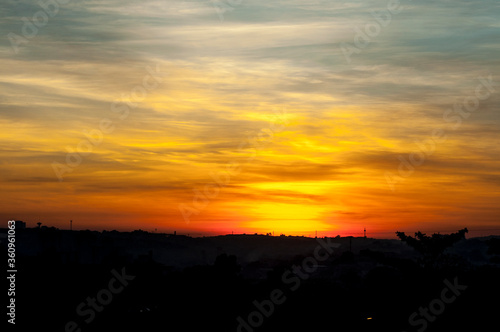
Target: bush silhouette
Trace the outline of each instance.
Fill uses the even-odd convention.
[[[443,234],[436,233],[431,236],[428,236],[424,233],[419,232],[421,231],[415,233],[415,237],[408,236],[403,232],[396,232],[396,234],[401,241],[405,242],[412,247],[426,258],[435,258],[444,252],[446,248],[450,247],[457,242],[465,238],[465,233],[468,233],[468,229],[464,228],[455,233],[442,235]]]

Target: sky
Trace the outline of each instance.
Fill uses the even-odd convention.
[[[452,232],[467,226],[472,235],[500,234],[500,22],[500,3],[495,0],[470,1],[384,0],[369,1],[157,0],[42,0],[43,6],[28,0],[4,0],[0,5],[0,173],[0,220],[25,220],[30,228],[38,222],[66,230],[73,219],[73,229],[142,230],[198,235],[238,233],[267,233],[299,235],[361,235],[366,227],[368,237],[394,237],[394,231]]]

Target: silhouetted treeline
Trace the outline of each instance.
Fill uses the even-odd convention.
[[[253,331],[240,327],[240,332],[267,331],[416,331],[424,325],[409,324],[409,317],[441,295],[446,280],[468,286],[465,291],[426,327],[425,331],[463,331],[490,330],[496,323],[497,308],[491,305],[489,299],[500,298],[500,266],[494,259],[500,255],[499,238],[465,240],[466,229],[450,235],[427,236],[419,232],[413,237],[404,236],[404,241],[357,238],[334,238],[341,246],[302,277],[291,272],[309,260],[318,244],[317,239],[262,236],[231,236],[204,238],[173,237],[139,233],[131,234],[88,232],[59,233],[55,230],[28,234],[34,244],[20,243],[18,283],[18,328],[25,330],[64,331],[68,322],[72,321],[83,331],[238,331],[238,317],[245,319],[258,308],[255,303],[267,303],[273,290],[280,290],[286,299],[283,304],[275,305],[270,316],[264,316],[261,326],[250,327]],[[97,297],[100,290],[109,289],[110,282],[123,267],[126,276],[133,277],[123,289],[90,320],[92,308],[86,304],[87,298]],[[421,264],[420,259],[424,255],[435,255],[434,264]],[[76,310],[83,301],[86,314],[81,316]],[[128,242],[130,249],[121,249],[122,241]],[[183,259],[192,263],[188,266],[176,263]],[[119,287],[116,282],[110,286]]]

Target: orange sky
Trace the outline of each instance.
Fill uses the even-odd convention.
[[[470,22],[462,24],[460,38],[444,34],[428,36],[422,23],[401,24],[396,18],[371,44],[348,63],[338,44],[354,42],[352,28],[371,20],[365,9],[310,6],[306,17],[295,1],[280,8],[261,2],[228,14],[224,21],[205,7],[158,8],[164,4],[155,1],[139,10],[128,3],[115,7],[110,0],[83,8],[70,6],[59,13],[61,20],[52,19],[44,29],[14,54],[7,38],[3,42],[0,107],[0,220],[22,219],[32,228],[39,221],[46,225],[67,228],[71,219],[75,229],[153,230],[193,234],[264,233],[303,235],[361,235],[364,227],[374,237],[394,237],[394,231],[451,232],[467,226],[476,235],[500,233],[500,147],[498,143],[500,116],[498,43],[478,42],[478,35],[487,31],[498,34],[487,12],[468,12]],[[455,31],[452,9],[434,3],[423,19],[433,23],[438,31]],[[22,22],[1,28],[20,34]],[[260,6],[271,6],[263,17],[258,16]],[[414,160],[411,173],[400,163]],[[22,13],[9,13],[14,23]],[[426,9],[419,4],[413,10],[421,12]]]

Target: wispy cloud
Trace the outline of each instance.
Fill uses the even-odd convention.
[[[265,127],[272,109],[286,104],[290,122],[286,131],[276,134],[272,145],[264,147],[255,161],[189,227],[204,230],[229,229],[236,225],[259,231],[277,219],[284,232],[292,213],[297,214],[305,228],[346,229],[365,219],[382,229],[408,216],[412,222],[440,220],[454,224],[468,218],[487,225],[498,212],[498,133],[500,122],[500,93],[492,94],[470,118],[440,146],[415,175],[405,181],[395,194],[387,190],[383,172],[394,170],[398,155],[413,152],[415,140],[423,140],[443,124],[442,113],[474,90],[476,77],[490,74],[500,79],[499,1],[400,1],[404,9],[348,65],[338,44],[353,42],[354,30],[373,20],[371,13],[387,7],[387,1],[244,1],[221,21],[208,1],[161,1],[75,0],[59,6],[58,11],[16,54],[7,35],[12,32],[22,37],[24,20],[42,9],[35,1],[3,1],[0,40],[0,125],[0,178],[2,182],[1,218],[31,218],[42,214],[57,224],[78,214],[89,225],[105,228],[137,228],[136,222],[164,230],[185,227],[176,205],[191,199],[193,187],[238,154],[238,143]],[[110,111],[110,104],[126,95],[143,79],[145,67],[159,64],[167,73],[161,86],[148,94],[102,143],[60,184],[49,165],[65,156],[67,146],[75,146],[82,138],[82,132],[96,127],[103,116],[116,120],[119,115]],[[289,230],[299,231],[300,225],[292,221]]]

